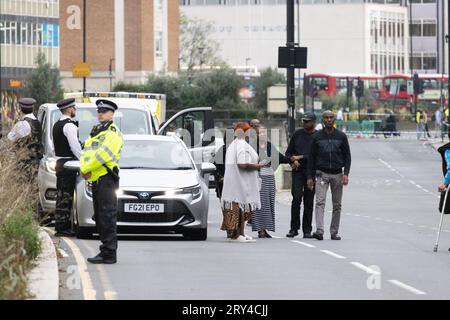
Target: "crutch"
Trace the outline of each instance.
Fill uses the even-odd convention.
[[[444,214],[446,211],[446,203],[448,194],[450,187],[447,187],[445,193],[443,206],[441,211],[441,215],[438,229],[437,234],[437,236],[433,251],[436,252],[437,252],[440,235],[442,227],[443,220]]]

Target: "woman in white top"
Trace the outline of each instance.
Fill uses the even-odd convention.
[[[257,153],[246,141],[245,136],[245,132],[251,128],[248,123],[242,122],[235,125],[235,139],[229,146],[226,153],[224,182],[222,195],[223,221],[221,229],[232,233],[232,239],[241,242],[252,242],[256,241],[244,234],[245,223],[251,216],[252,212],[261,208],[260,197],[260,180],[257,172],[266,165],[259,163],[259,158]]]

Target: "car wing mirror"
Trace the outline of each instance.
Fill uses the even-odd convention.
[[[78,171],[80,168],[80,161],[76,160],[73,160],[65,162],[63,167],[68,170],[73,171]]]

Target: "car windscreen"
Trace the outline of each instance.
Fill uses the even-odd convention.
[[[151,134],[150,130],[151,130],[147,112],[143,110],[128,109],[124,108],[123,109],[116,111],[114,115],[114,122],[119,128],[122,134]],[[84,141],[88,138],[93,126],[98,124],[96,109],[78,108],[75,120],[79,121],[79,137],[80,141]],[[52,115],[51,127],[52,129],[54,124],[61,116],[61,112],[58,110],[53,110]]]
[[[132,169],[177,170],[190,170],[195,168],[190,157],[188,152],[184,147],[181,142],[171,141],[160,141],[138,140],[125,140],[122,150],[119,164],[122,169]]]

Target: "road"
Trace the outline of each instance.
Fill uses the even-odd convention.
[[[211,189],[208,240],[203,242],[189,241],[174,237],[119,238],[118,265],[89,265],[84,261],[97,253],[99,240],[59,240],[64,257],[60,259],[61,267],[61,299],[275,299],[450,299],[450,251],[450,220],[445,220],[438,253],[434,253],[433,249],[439,218],[437,210],[438,196],[436,189],[442,178],[440,158],[434,149],[420,141],[411,140],[353,139],[351,145],[353,159],[349,186],[345,188],[340,233],[343,239],[339,241],[330,241],[328,229],[324,241],[285,237],[289,227],[290,211],[289,193],[279,193],[276,208],[276,239],[258,239],[256,243],[231,243],[225,239],[225,233],[220,231],[221,213],[215,194]],[[327,203],[326,225],[330,225],[331,207]]]

